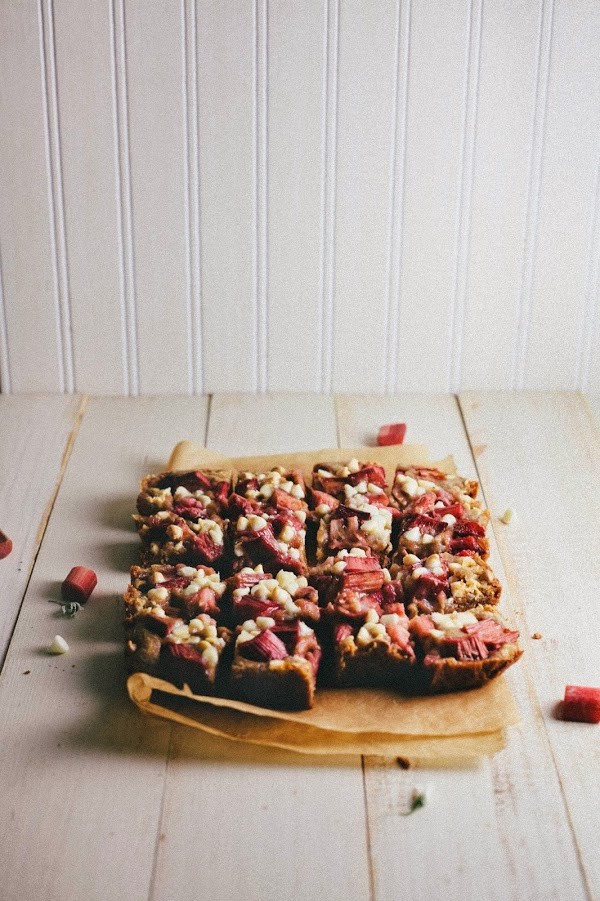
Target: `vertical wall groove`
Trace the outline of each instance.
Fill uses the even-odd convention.
[[[479,84],[483,0],[471,0],[467,50],[464,113],[461,154],[461,168],[457,214],[456,264],[454,292],[452,303],[449,370],[449,391],[457,392],[461,388],[462,367],[462,351],[467,289],[470,244],[472,199],[474,172]]]
[[[597,329],[599,324],[598,309],[600,296],[600,159],[596,177],[593,213],[591,223],[589,259],[582,312],[577,360],[577,370],[575,376],[575,388],[584,391],[588,390],[593,347]]]
[[[323,215],[322,230],[323,240],[321,282],[321,391],[331,392],[333,377],[334,286],[335,260],[336,169],[337,143],[337,108],[340,0],[327,0],[325,11],[325,31],[324,104],[323,169]]]
[[[255,156],[255,235],[256,336],[255,340],[256,352],[255,370],[256,387],[259,392],[266,392],[268,383],[268,70],[268,0],[255,0],[255,55],[254,66],[255,88],[254,102]]]
[[[410,42],[411,0],[397,0],[397,23],[396,48],[394,80],[394,128],[391,161],[390,192],[390,235],[388,285],[388,297],[385,330],[387,336],[386,361],[383,390],[390,395],[396,388],[398,369],[398,340],[401,309],[401,286],[402,244],[406,147]]]
[[[138,357],[134,251],[133,240],[132,205],[129,141],[125,21],[124,0],[111,0],[111,23],[115,135],[116,146],[118,219],[121,271],[121,307],[123,319],[124,351],[124,361],[126,372],[126,390],[128,394],[136,395],[140,394]]]
[[[197,13],[196,0],[182,0],[181,6],[182,24],[182,55],[183,59],[182,86],[184,98],[184,109],[186,236],[188,271],[188,324],[189,342],[188,347],[190,371],[189,376],[189,393],[200,394],[203,390],[202,361],[202,290],[201,286],[200,213],[198,123],[197,54]]]
[[[120,134],[118,100],[117,63],[115,10],[115,0],[109,0],[109,15],[112,103],[114,146],[115,197],[117,212],[117,226],[119,257],[119,295],[122,353],[122,368],[123,390],[126,395],[131,395],[130,358],[127,317],[125,249],[122,193],[122,181],[120,157]]]
[[[38,0],[41,66],[43,85],[42,90],[49,205],[51,226],[52,264],[55,294],[55,311],[61,392],[74,392],[74,369],[71,314],[69,296],[67,246],[64,212],[64,197],[62,177],[62,167],[56,74],[56,60],[52,0]]]
[[[524,252],[522,280],[519,302],[517,344],[512,388],[524,388],[528,344],[530,319],[535,270],[535,263],[542,176],[546,118],[548,97],[554,5],[554,0],[542,0],[536,81],[536,90],[534,112],[532,146],[531,145],[527,204],[525,221]]]
[[[8,332],[6,314],[4,284],[2,260],[2,250],[0,246],[0,394],[7,394],[11,393],[11,386],[10,363],[8,339]]]

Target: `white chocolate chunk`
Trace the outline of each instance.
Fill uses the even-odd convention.
[[[55,635],[53,640],[51,644],[49,645],[48,650],[49,653],[57,655],[67,653],[69,650],[69,645],[63,637],[59,635]]]

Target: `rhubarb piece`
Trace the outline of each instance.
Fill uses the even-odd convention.
[[[321,650],[313,630],[298,619],[294,623],[278,624],[271,617],[260,617],[256,620],[246,621],[238,630],[231,672],[231,691],[235,697],[260,706],[278,709],[299,710],[313,706],[317,671],[321,657]]]
[[[409,620],[409,631],[414,639],[419,663],[417,670],[420,687],[431,693],[448,692],[479,687],[494,678],[519,659],[522,653],[517,643],[519,632],[506,627],[492,608],[478,607],[471,610],[446,614],[434,612],[430,615],[420,615]]]
[[[72,603],[76,602],[84,605],[92,593],[97,584],[97,577],[94,571],[88,568],[80,566],[77,566],[72,568],[63,582],[61,588],[62,599],[67,603]]]
[[[0,560],[5,558],[12,552],[13,546],[12,540],[0,529]]]
[[[125,605],[125,620],[128,625],[141,615],[163,616],[181,618],[186,622],[202,613],[217,617],[221,613],[220,600],[225,593],[226,585],[212,568],[199,566],[195,567],[183,564],[171,565],[155,564],[149,567],[132,566],[131,571],[131,583],[124,597]]]
[[[306,487],[302,472],[298,469],[287,470],[279,465],[265,473],[241,472],[237,474],[234,491],[238,497],[242,497],[258,506],[259,510],[276,511],[284,509],[298,511],[307,510],[306,497]]]
[[[319,604],[324,608],[335,600],[336,596],[344,589],[350,589],[359,592],[369,592],[381,589],[386,579],[386,572],[381,566],[377,557],[367,554],[364,550],[355,548],[349,551],[344,548],[334,556],[329,557],[321,564],[311,569],[309,580],[319,593]]]
[[[405,438],[407,427],[405,423],[383,425],[379,430],[377,438],[377,444],[380,446],[384,446],[399,445],[403,444]]]
[[[320,619],[317,589],[309,585],[306,577],[281,569],[275,577],[246,568],[228,580],[228,597],[230,601],[233,623],[238,624],[262,616],[271,617],[278,623],[301,619],[311,625],[315,625]]]
[[[212,519],[187,520],[171,511],[164,510],[150,516],[134,515],[143,547],[142,557],[145,563],[182,563],[192,566],[204,565],[211,567],[222,565],[228,552],[227,530],[227,522],[216,517]]]
[[[379,687],[388,686],[400,689],[406,687],[410,668],[414,665],[416,658],[412,639],[408,630],[408,618],[401,607],[398,613],[380,615],[374,610],[369,611],[363,624],[351,626],[340,624],[334,629],[334,665],[333,680],[337,686]]]
[[[564,698],[562,704],[562,720],[596,724],[600,722],[600,688],[582,686],[568,685],[565,688]]]
[[[315,465],[313,469],[312,486],[314,490],[324,492],[343,502],[350,497],[360,494],[370,497],[376,496],[385,497],[385,490],[387,486],[385,471],[383,467],[375,463],[366,463],[353,459],[345,463],[320,463]]]
[[[136,506],[139,514],[143,516],[150,516],[161,511],[172,511],[186,519],[194,520],[201,518],[224,515],[227,505],[230,492],[231,473],[224,471],[196,471],[183,472],[168,472],[148,476],[142,480]]]

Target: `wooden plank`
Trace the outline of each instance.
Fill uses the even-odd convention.
[[[0,792],[4,814],[0,820],[0,878],[3,898],[71,901],[111,899],[118,901],[147,901],[160,814],[170,725],[139,715],[126,698],[119,597],[128,583],[127,567],[137,554],[138,544],[130,519],[139,476],[164,464],[174,442],[184,437],[202,441],[205,432],[207,403],[204,398],[142,399],[93,399],[84,417],[23,604],[0,683]],[[59,582],[76,563],[93,567],[100,583],[83,611],[71,620],[63,619],[50,601],[57,599]],[[57,632],[71,645],[69,654],[51,658],[44,650]]]
[[[587,402],[592,411],[595,415],[597,419],[598,423],[600,423],[600,395],[594,394],[584,396],[584,403]]]
[[[399,884],[408,897],[425,901],[438,893],[441,885],[449,898],[487,898],[502,901],[525,898],[586,898],[586,893],[578,867],[577,854],[551,752],[539,714],[537,697],[531,687],[530,660],[537,653],[537,642],[529,640],[530,631],[521,631],[527,655],[508,675],[523,718],[521,726],[511,729],[506,750],[468,770],[429,769],[403,771],[391,760],[367,759],[365,775],[376,898],[396,897]],[[384,422],[407,421],[409,439],[428,444],[435,459],[453,453],[461,472],[468,476],[477,475],[457,405],[451,396],[404,395],[393,398],[338,398],[338,424],[341,443],[355,444]],[[431,787],[431,804],[409,817],[403,817],[413,787],[425,784]],[[509,582],[510,594],[505,591],[503,610],[515,617],[520,601],[515,586]],[[497,550],[494,546],[491,561],[506,589],[507,581]],[[493,873],[493,880],[481,875]]]
[[[205,380],[205,391],[253,390],[258,386],[257,356],[256,211],[255,33],[254,4],[227,0],[218,3],[199,0],[197,23],[198,47],[198,85],[200,152],[200,173]]]
[[[200,884],[204,895],[221,901],[242,896],[250,901],[281,901],[282,897],[302,898],[363,899],[370,895],[361,766],[357,759],[327,763],[307,762],[296,755],[232,747],[219,761],[209,760],[194,732],[177,728],[171,751],[152,899],[196,899]],[[257,398],[213,398],[207,444],[213,449],[240,454],[292,450],[298,447],[298,433],[304,430],[313,447],[335,444],[335,424],[332,404],[292,394],[284,400],[273,396]],[[200,810],[202,838],[190,854],[190,824],[197,823]]]
[[[0,131],[0,243],[2,250],[2,288],[9,353],[4,369],[3,392],[62,391],[65,385],[58,304],[58,282],[52,200],[49,141],[42,30],[41,9],[34,0],[0,3],[0,120],[2,124]]]
[[[0,397],[0,526],[13,541],[13,552],[0,563],[0,663],[1,667],[41,540],[45,523],[60,477],[61,461],[81,403],[81,398],[32,396],[22,397]]]
[[[385,368],[380,364],[386,357],[387,335],[384,324],[388,305],[389,256],[391,212],[392,157],[395,138],[395,85],[398,15],[397,5],[384,0],[365,4],[359,0],[344,0],[340,7],[338,77],[336,199],[333,364],[333,389],[341,391],[383,391]]]
[[[524,380],[518,387],[534,389],[577,388],[579,360],[583,350],[585,332],[593,321],[586,300],[595,200],[597,203],[600,111],[597,95],[597,85],[600,78],[600,6],[592,0],[574,4],[566,0],[555,0],[544,150],[542,164],[540,201],[535,248],[535,266],[531,297],[529,340],[526,345]]]
[[[461,397],[461,406],[472,443],[487,447],[478,459],[478,468],[491,509],[498,513],[510,505],[517,513],[509,528],[496,523],[495,531],[511,590],[522,595],[528,627],[544,636],[530,647],[527,664],[533,680],[544,727],[555,760],[590,897],[600,895],[600,861],[596,828],[600,806],[598,730],[586,725],[565,723],[557,718],[556,703],[561,700],[566,684],[598,685],[598,643],[597,596],[600,589],[600,561],[596,552],[600,537],[600,499],[595,489],[600,475],[600,428],[582,399],[576,394],[466,394]]]
[[[109,17],[103,4],[86,4],[86,14],[78,17],[78,28],[73,28],[73,6],[70,0],[54,0],[53,8],[62,156],[62,168],[69,267],[69,291],[73,329],[73,345],[76,390],[102,394],[126,393],[123,354],[123,327],[121,308],[117,193],[116,189],[114,116],[111,69],[111,33]],[[101,285],[101,302],[97,301]]]
[[[529,160],[532,140],[541,1],[525,4],[518,0],[486,0],[482,26],[480,66],[467,295],[462,353],[462,387],[476,387],[481,390],[512,387],[515,360],[512,351],[517,345],[526,217],[530,169]]]
[[[191,313],[188,287],[189,267],[186,234],[189,197],[186,190],[187,147],[185,137],[186,111],[182,87],[184,67],[181,4],[148,0],[126,3],[125,17],[133,230],[135,257],[138,344],[141,394],[189,393],[191,387],[190,354]]]
[[[268,199],[269,388],[273,391],[318,390],[321,376],[320,327],[322,233],[322,176],[324,103],[322,82],[324,59],[324,2],[297,3],[292,0],[277,0],[268,4],[268,117]]]

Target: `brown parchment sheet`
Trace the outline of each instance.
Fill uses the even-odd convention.
[[[385,689],[317,689],[313,709],[295,712],[277,711],[226,698],[193,695],[186,685],[182,691],[169,683],[146,674],[136,673],[129,677],[127,688],[131,699],[142,711],[181,723],[228,739],[290,750],[306,754],[360,754],[407,757],[412,763],[457,762],[496,752],[504,746],[506,728],[519,721],[518,710],[505,678],[501,677],[474,691],[423,697],[407,697]],[[263,471],[275,465],[302,469],[308,479],[315,462],[343,462],[354,457],[384,465],[390,484],[397,465],[432,465],[427,450],[423,445],[405,445],[380,448],[328,449],[306,452],[235,458],[224,457],[184,440],[173,449],[166,470],[217,469]],[[452,456],[433,464],[447,473],[456,472]]]

